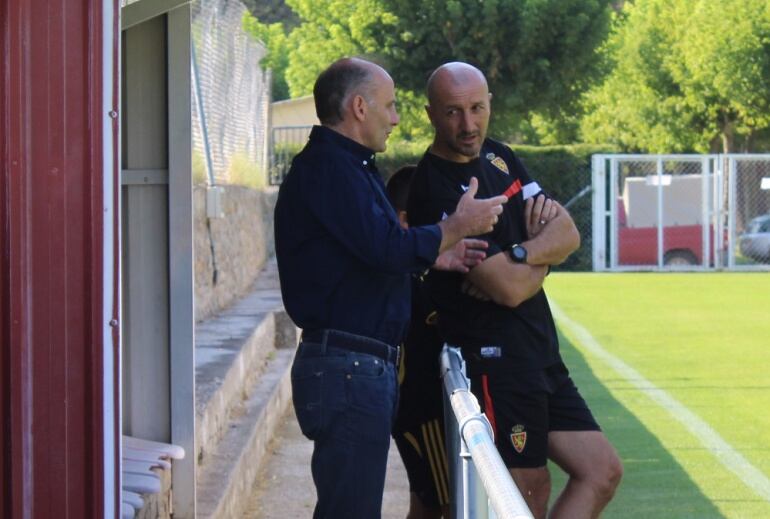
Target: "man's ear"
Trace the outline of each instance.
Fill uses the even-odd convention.
[[[429,121],[433,122],[433,119],[431,107],[428,103],[424,107],[427,115],[429,119]]]
[[[360,95],[355,95],[351,101],[353,114],[356,119],[361,121],[365,120],[368,110],[368,104],[364,97]]]

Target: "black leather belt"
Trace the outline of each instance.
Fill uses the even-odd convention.
[[[319,329],[317,330],[307,330],[302,333],[301,341],[339,348],[355,352],[368,354],[376,356],[387,362],[398,363],[399,348],[387,344],[379,340],[342,331],[331,329]]]

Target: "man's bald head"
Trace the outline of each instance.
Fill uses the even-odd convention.
[[[441,95],[445,92],[453,90],[470,84],[481,83],[486,87],[487,83],[485,76],[479,69],[467,63],[461,62],[451,62],[440,66],[430,75],[427,84],[427,95],[429,104],[433,104],[437,100],[437,96]]]
[[[485,138],[490,116],[490,96],[486,79],[481,71],[472,65],[460,62],[452,62],[443,65],[436,69],[429,78],[427,86],[428,103],[426,110],[435,131],[431,152],[445,159],[456,162],[467,162],[478,156]]]

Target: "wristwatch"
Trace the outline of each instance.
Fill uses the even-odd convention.
[[[510,249],[509,253],[513,261],[517,263],[526,263],[528,253],[526,248],[519,244],[514,244]]]

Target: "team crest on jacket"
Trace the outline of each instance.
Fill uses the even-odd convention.
[[[493,165],[504,173],[509,174],[508,166],[507,165],[503,158],[499,157],[494,157],[494,158],[490,160]]]
[[[517,453],[521,453],[524,449],[526,444],[527,434],[525,430],[523,425],[515,425],[512,429],[510,436],[511,441],[513,446]]]

